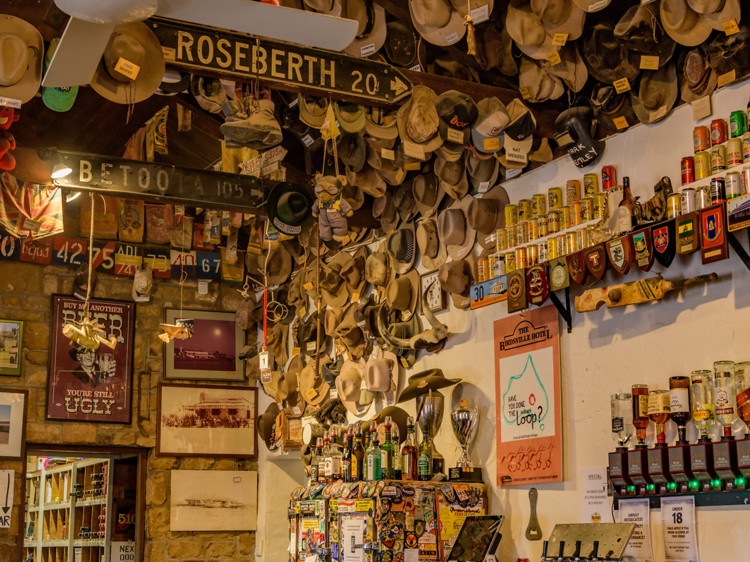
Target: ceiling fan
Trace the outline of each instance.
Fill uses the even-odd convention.
[[[344,19],[318,13],[282,7],[248,0],[56,0],[57,7],[71,16],[42,82],[44,87],[70,87],[89,83],[94,75],[115,25],[144,20],[152,16],[156,16],[241,32],[257,36],[335,51],[343,51],[355,38],[359,24],[354,20]]]

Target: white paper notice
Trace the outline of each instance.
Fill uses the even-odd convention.
[[[606,467],[589,467],[587,468],[582,468],[582,523],[612,523],[611,519],[610,500],[607,494],[607,480]]]
[[[694,497],[681,497],[679,498],[662,498],[661,504],[662,522],[664,538],[665,558],[666,562],[699,562],[695,521],[695,502]]]
[[[631,523],[635,524],[635,529],[624,552],[624,555],[631,556],[639,562],[653,562],[653,555],[651,541],[650,512],[648,499],[635,499],[631,500],[620,500],[618,514],[618,523]]]
[[[341,562],[364,562],[365,558],[365,554],[363,548],[366,520],[357,518],[348,518],[342,523]]]
[[[404,549],[404,562],[419,562],[419,549]]]
[[[15,470],[2,470],[0,473],[0,528],[11,528],[11,518],[14,495],[14,480]]]
[[[135,543],[132,541],[113,541],[111,544],[111,551],[110,560],[113,562],[129,562],[135,560]]]

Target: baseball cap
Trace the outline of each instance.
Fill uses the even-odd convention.
[[[510,121],[510,117],[504,104],[498,99],[494,97],[490,97],[482,100],[477,104],[478,112],[478,116],[474,126],[472,128],[472,141],[477,150],[488,153],[497,152],[502,149],[504,142],[504,133],[503,131]]]
[[[471,135],[471,128],[477,119],[478,113],[477,105],[471,97],[455,90],[450,90],[437,97],[436,104],[436,109],[440,120],[439,125],[439,132],[444,141],[463,145],[470,141]],[[462,138],[458,138],[459,133]]]
[[[78,92],[79,86],[74,86],[70,87],[56,87],[58,88],[46,87],[42,87],[42,100],[45,105],[52,110],[58,112],[65,112],[71,109],[74,104]],[[44,58],[44,68],[45,74],[59,42],[59,38],[55,38],[51,41]]]

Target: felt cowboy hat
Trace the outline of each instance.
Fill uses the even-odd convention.
[[[710,21],[713,29],[720,31],[724,29],[722,24],[727,21],[734,20],[739,24],[741,16],[741,9],[740,0],[688,0],[688,3],[692,9]]]
[[[399,274],[405,274],[413,267],[416,256],[416,250],[415,229],[413,221],[402,224],[399,228],[389,235],[386,240],[386,250],[392,259],[395,271]]]
[[[318,255],[322,256],[328,253],[328,247],[321,241],[319,245],[320,249],[318,249],[319,228],[311,228],[306,231],[303,231],[299,237],[299,240],[302,247],[310,251],[313,255],[318,256]]]
[[[390,417],[393,426],[395,424],[398,429],[399,439],[399,444],[403,443],[406,439],[407,435],[407,427],[409,415],[401,408],[397,406],[388,406],[380,411],[378,414],[362,424],[362,432],[368,432],[372,423],[378,428],[385,423],[386,417]]]
[[[44,41],[38,29],[24,20],[11,15],[3,15],[0,19],[0,97],[10,98],[25,103],[32,99],[37,92],[41,84],[44,56]]]
[[[609,130],[614,132],[622,129],[615,124],[614,120],[621,117],[625,118],[629,126],[634,124],[637,119],[633,110],[631,99],[630,92],[617,93],[614,87],[608,84],[597,83],[592,90],[591,99],[594,114],[597,120],[601,125]]]
[[[459,61],[449,54],[444,54],[434,60],[432,65],[428,66],[430,73],[440,76],[445,76],[457,80],[461,80],[469,82],[481,82],[475,69],[467,66]]]
[[[420,212],[423,218],[428,218],[434,215],[445,195],[445,193],[440,186],[437,176],[431,171],[426,171],[415,177],[412,183],[412,191],[417,211]]]
[[[692,47],[704,42],[708,39],[713,29],[713,23],[708,17],[698,12],[685,0],[660,0],[660,11],[662,24],[667,33],[673,40],[682,45]]]
[[[131,104],[143,101],[156,92],[160,85],[165,71],[164,58],[159,41],[145,23],[135,22],[115,26],[98,67],[89,85],[106,100],[121,104]]]
[[[273,286],[282,284],[288,279],[292,271],[292,264],[291,255],[284,250],[282,246],[277,244],[269,250],[262,250],[260,255],[249,252],[245,253],[245,260],[247,269],[249,274],[257,279],[266,278],[268,286]]]
[[[582,32],[585,19],[585,10],[580,7],[572,0],[530,0],[531,8],[534,13],[542,22],[547,32],[552,35],[559,34],[567,34],[567,41],[572,41],[578,39]]]
[[[344,51],[350,55],[357,57],[365,57],[380,50],[386,39],[387,33],[385,9],[371,0],[343,0],[343,6],[342,17],[358,21],[358,28],[356,37]]]
[[[471,132],[472,142],[475,147],[480,151],[488,153],[493,153],[498,151],[503,147],[504,141],[504,135],[503,131],[510,121],[510,117],[506,107],[500,100],[494,97],[488,97],[480,101],[477,105],[478,115]]]
[[[411,221],[417,213],[416,204],[412,191],[412,179],[397,188],[393,198],[394,205],[395,205],[403,222]]]
[[[365,128],[366,121],[365,114],[365,106],[354,104],[346,104],[342,102],[333,102],[334,114],[341,130],[348,133],[357,133],[361,131]]]
[[[507,10],[507,4],[503,3],[492,12],[490,21],[483,24],[475,29],[476,45],[476,51],[475,58],[483,70],[496,68],[503,74],[507,76],[514,76],[519,72],[513,54],[513,41],[508,32],[506,24]]]
[[[627,78],[631,86],[640,72],[640,55],[624,46],[614,35],[614,25],[609,22],[602,22],[586,28],[581,38],[576,45],[590,75],[598,81],[611,84],[623,78]]]
[[[445,46],[459,41],[465,35],[464,17],[446,0],[409,0],[409,9],[412,23],[419,34],[428,42],[436,45]]]
[[[283,234],[290,236],[297,236],[304,230],[309,229],[315,221],[312,212],[313,198],[309,191],[296,183],[288,182],[281,182],[274,186],[269,193],[266,204],[266,209],[270,223]]]
[[[300,323],[298,330],[298,340],[300,344],[300,351],[309,356],[321,355],[325,353],[327,346],[327,336],[325,323],[321,321],[320,326],[320,330],[318,330],[318,323],[319,313],[313,310],[313,313],[305,320]]]
[[[266,344],[268,350],[272,356],[277,367],[285,365],[289,358],[288,353],[288,324],[276,323],[268,330]]]
[[[290,362],[286,370],[280,375],[278,383],[278,397],[290,408],[298,407],[303,412],[305,408],[303,398],[299,390],[299,379],[305,365],[300,356],[294,356]]]
[[[448,161],[438,155],[435,160],[435,173],[439,179],[439,186],[444,192],[455,200],[459,200],[468,193],[469,187],[465,166],[465,158],[461,158],[455,161]]]
[[[506,191],[501,185],[496,185],[487,192],[476,196],[471,202],[469,206],[467,218],[469,225],[476,230],[478,243],[484,248],[496,248],[495,236],[497,231],[505,227],[505,206],[510,202]]]
[[[402,184],[406,177],[406,171],[393,165],[392,167],[384,167],[381,169],[376,169],[378,175],[389,185],[394,186],[398,186]]]
[[[446,262],[439,270],[438,278],[441,288],[445,291],[450,294],[454,304],[458,308],[465,308],[469,304],[464,305],[463,302],[469,298],[469,292],[474,278],[472,270],[472,265],[468,259]]]
[[[366,271],[366,262],[369,256],[369,251],[367,246],[362,246],[357,250],[353,256],[348,256],[344,262],[339,273],[344,281],[348,292],[352,300],[358,300],[363,294],[366,284],[365,269]]]
[[[568,44],[559,51],[561,62],[553,65],[549,62],[544,63],[545,69],[551,74],[561,79],[568,88],[574,92],[579,92],[585,85],[588,79],[588,71],[577,49],[572,44]]]
[[[737,76],[745,76],[750,68],[750,25],[745,21],[739,23],[740,32],[728,36],[724,34],[717,34],[713,41],[708,45],[708,49],[711,66],[718,76],[729,73],[734,70]]]
[[[632,51],[646,55],[659,57],[659,67],[664,66],[672,57],[675,47],[675,42],[665,31],[660,19],[659,1],[646,4],[641,4],[630,7],[616,25],[614,29],[614,37],[623,45]]]
[[[346,200],[351,206],[354,211],[362,207],[364,203],[364,194],[361,188],[349,182],[349,170],[347,170],[347,181],[345,185],[343,185],[342,192],[342,198]],[[352,174],[356,174],[354,171]]]
[[[336,389],[339,397],[345,408],[352,414],[357,415],[363,413],[362,406],[359,402],[361,398],[362,376],[363,365],[359,362],[357,362],[347,359],[342,365],[340,374],[335,380]]]
[[[271,403],[263,414],[258,416],[257,421],[257,430],[258,434],[269,450],[277,449],[278,443],[275,439],[276,418],[280,412],[278,405],[275,401]]]
[[[322,299],[324,304],[333,308],[341,307],[347,302],[349,297],[344,280],[341,276],[340,273],[349,256],[346,252],[340,252],[327,264],[321,263],[321,271],[320,288],[322,295]]]
[[[382,139],[386,140],[395,139],[398,135],[398,131],[396,115],[395,111],[386,113],[382,108],[371,107],[367,107],[365,114],[365,130],[368,135],[375,139]]]
[[[445,262],[447,258],[447,250],[445,245],[438,235],[438,230],[437,223],[433,217],[422,221],[417,229],[416,235],[418,246],[422,255],[421,264],[429,271],[439,269]]]
[[[299,117],[302,122],[315,129],[321,129],[325,121],[328,107],[328,100],[322,97],[318,98],[301,94],[298,94]]]
[[[433,151],[439,147],[443,142],[438,130],[440,121],[435,105],[437,100],[437,94],[428,87],[418,85],[413,88],[411,98],[399,108],[397,115],[397,124],[399,135],[403,141],[421,145],[425,152]],[[440,2],[444,0],[434,0]]]
[[[466,145],[457,143],[447,142],[438,148],[435,152],[436,155],[447,162],[457,162],[464,156],[466,149]]]
[[[458,378],[452,379],[447,379],[441,369],[429,369],[410,376],[406,387],[401,394],[398,403],[403,403],[429,393],[430,390],[435,391],[455,385],[462,380]]]
[[[366,165],[358,172],[348,169],[346,170],[347,184],[354,186],[362,192],[374,197],[379,197],[383,195],[387,187],[383,180],[370,165]],[[365,198],[362,197],[362,204]],[[356,208],[361,208],[361,204]]]
[[[386,190],[382,196],[375,199],[373,203],[373,216],[380,221],[381,229],[386,233],[392,232],[399,223],[400,217],[393,201],[393,191]]]
[[[415,313],[417,304],[419,299],[419,274],[414,268],[406,274],[398,277],[390,282],[386,288],[385,293],[385,299],[390,309],[400,311],[401,320],[408,320]]]
[[[399,371],[397,357],[391,352],[387,352],[375,358],[371,358],[365,365],[363,376],[367,389],[375,393],[384,393],[388,392],[394,396],[398,386]]]
[[[388,325],[387,330],[390,335],[397,338],[408,340],[422,332],[422,326],[419,314],[413,314],[409,320],[402,322],[398,322],[394,321]],[[399,349],[392,346],[388,345],[387,350],[392,351],[399,359],[399,361],[405,369],[409,369],[413,367],[417,359],[417,351],[414,349]]]
[[[365,278],[367,282],[371,283],[377,287],[385,287],[395,277],[396,273],[392,263],[391,255],[385,251],[385,241],[377,251],[369,256],[366,261],[365,274]]]
[[[500,171],[500,165],[497,159],[493,158],[487,159],[480,159],[471,152],[467,158],[467,169],[474,193],[478,193],[486,192],[490,187],[495,185]]]
[[[558,99],[565,91],[562,80],[550,72],[547,65],[533,60],[527,57],[522,57],[521,62],[519,76],[519,87],[524,88],[528,91],[529,95],[528,101],[532,103],[538,103],[554,99]]]
[[[683,49],[678,57],[677,68],[681,98],[685,103],[690,103],[711,94],[716,88],[718,81],[718,75],[711,66],[707,45],[702,44],[692,49]]]
[[[509,34],[520,50],[529,57],[536,59],[546,59],[549,53],[559,50],[558,46],[553,45],[553,36],[547,30],[542,21],[533,10],[529,0],[511,0],[507,10],[506,26]]]
[[[596,1],[590,0],[574,0],[575,4],[582,9],[588,13],[591,13],[600,11],[607,7],[610,4],[611,0],[600,0]]]
[[[227,101],[227,96],[221,83],[220,80],[203,77],[195,75],[191,75],[190,80],[190,91],[202,109],[211,113],[218,113],[222,111],[222,104]]]
[[[341,374],[341,370],[346,358],[342,356],[337,356],[335,361],[327,361],[322,365],[321,370],[322,375],[327,384],[332,388],[336,388],[336,378]]]
[[[447,209],[441,212],[438,217],[438,230],[440,239],[446,244],[448,253],[454,260],[465,258],[470,253],[476,239],[476,231],[469,225],[467,217],[469,207],[473,198],[467,195]]]
[[[330,388],[321,375],[315,373],[315,361],[310,361],[302,370],[299,376],[299,383],[300,393],[305,402],[310,405],[315,406],[322,403],[328,396]]]
[[[367,151],[367,144],[362,135],[358,133],[350,133],[342,132],[340,136],[337,138],[336,145],[338,156],[347,167],[355,172],[359,172],[363,167],[366,161]]]
[[[365,355],[368,346],[368,342],[365,338],[362,329],[358,324],[358,320],[356,319],[356,315],[358,308],[356,304],[352,303],[347,307],[342,319],[335,328],[334,333],[354,359],[359,359]]]
[[[417,37],[412,28],[397,20],[395,20],[387,23],[387,36],[383,51],[387,60],[394,66],[410,68],[418,64],[419,54],[419,49]],[[422,50],[426,53],[423,46]]]
[[[367,163],[375,170],[392,172],[397,170],[396,166],[394,162],[395,158],[395,153],[392,159],[389,153],[388,158],[383,158],[383,148],[391,150],[389,147],[377,147],[369,143],[367,154]]]
[[[678,94],[678,85],[674,60],[658,70],[647,70],[642,73],[636,94],[635,90],[630,91],[634,111],[641,122],[647,124],[654,123],[660,120],[670,112],[676,101]]]
[[[339,337],[336,329],[343,319],[344,311],[344,307],[336,307],[334,308],[328,308],[325,310],[324,323],[324,328],[327,334],[335,338]]]

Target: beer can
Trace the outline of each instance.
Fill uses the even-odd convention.
[[[581,250],[585,248],[586,236],[586,229],[582,228],[575,231],[576,239],[576,246],[577,250]]]
[[[526,248],[527,260],[527,265],[528,267],[532,266],[537,265],[538,261],[538,245],[532,244]]]
[[[515,251],[504,253],[505,273],[507,274],[516,270],[516,257]]]
[[[496,230],[496,252],[502,252],[506,250],[508,246],[507,235],[507,230],[504,228]]]
[[[542,214],[546,214],[546,197],[541,194],[535,194],[532,198],[532,216],[537,217]]]
[[[503,254],[495,254],[495,258],[493,266],[494,266],[493,273],[493,278],[501,277],[501,276],[505,275],[506,271],[505,260]]]
[[[743,164],[743,142],[741,138],[733,138],[728,141],[726,147],[727,168],[729,168]]]
[[[515,255],[516,269],[523,269],[528,267],[527,256],[527,247],[521,247],[515,249]]]
[[[547,248],[547,247],[546,243],[540,243],[538,246],[538,263],[543,263],[548,261]]]
[[[681,161],[681,185],[684,185],[692,183],[695,181],[695,161],[694,157],[684,157]]]
[[[560,234],[557,238],[557,247],[558,257],[564,256],[568,254],[567,247],[567,234]]]
[[[693,133],[694,149],[694,153],[701,151],[707,151],[710,147],[710,137],[709,128],[705,126],[695,126]]]
[[[531,200],[525,199],[521,199],[518,204],[518,222],[528,220],[532,215],[532,204]]]
[[[548,236],[548,215],[542,215],[537,218],[539,238]]]
[[[745,165],[742,170],[743,186],[743,194],[750,194],[750,165]]]
[[[548,189],[548,210],[559,209],[563,204],[563,195],[562,188],[558,187],[553,187]]]
[[[558,210],[559,226],[559,230],[563,230],[568,228],[571,226],[570,221],[570,206],[563,206]]]
[[[570,204],[570,226],[577,226],[581,224],[582,220],[582,203],[579,201]]]
[[[730,138],[742,137],[745,133],[747,129],[747,117],[744,111],[739,110],[737,111],[733,111],[730,115]]]
[[[727,153],[726,149],[726,145],[723,144],[712,147],[711,154],[711,174],[715,174],[722,171],[726,170]]]
[[[529,242],[533,241],[539,238],[538,222],[538,218],[530,218],[526,223],[526,230],[527,234],[526,237],[526,241]]]
[[[580,188],[580,184],[578,180],[568,180],[566,184],[566,195],[567,199],[566,201],[569,206],[572,201],[579,201],[581,196]]]
[[[680,193],[681,199],[681,214],[686,214],[692,212],[696,210],[695,202],[696,196],[696,189],[691,187],[683,189]]]
[[[672,219],[677,218],[681,213],[681,195],[678,193],[669,196],[667,200],[667,218]]]
[[[516,245],[523,244],[527,242],[527,230],[526,221],[520,221],[516,226]]]
[[[710,153],[706,151],[701,151],[696,153],[694,157],[695,169],[695,179],[697,180],[707,178],[711,175],[711,170]]]
[[[570,232],[566,234],[566,238],[565,242],[566,246],[566,255],[569,254],[574,253],[578,251],[578,236],[576,232]]]
[[[607,194],[601,193],[597,193],[593,198],[593,219],[601,219],[604,213],[604,209],[606,205]]]
[[[725,177],[725,196],[727,200],[742,196],[743,194],[743,185],[742,174],[738,172],[728,172]]]
[[[558,246],[557,237],[553,237],[548,239],[546,243],[547,245],[547,257],[549,261],[558,257],[558,251],[557,253]]]
[[[727,142],[727,125],[726,120],[722,119],[716,119],[711,122],[711,147]]]
[[[599,192],[598,177],[596,173],[584,174],[584,197],[591,197],[595,194]]]
[[[499,254],[492,254],[487,257],[488,263],[488,269],[487,273],[488,275],[488,279],[492,279],[495,278],[495,264],[496,256]]]
[[[743,162],[750,162],[750,133],[746,133],[743,137]]]
[[[504,209],[505,219],[505,223],[506,227],[515,226],[518,221],[518,206],[514,204],[507,204]]]
[[[560,228],[559,215],[560,217],[561,212],[557,211],[550,211],[547,216],[547,224],[548,234],[553,234],[558,232]]]
[[[586,197],[581,200],[581,217],[583,222],[587,222],[593,219],[593,197]]]
[[[710,196],[711,204],[715,204],[720,203],[726,200],[725,182],[723,178],[713,178],[710,183]]]
[[[519,243],[517,242],[516,225],[505,228],[506,234],[507,244],[506,249],[512,249]]]
[[[592,225],[586,228],[585,239],[584,249],[587,248],[592,247],[594,244],[592,237],[592,233],[594,229],[595,225]]]
[[[700,210],[711,206],[710,188],[707,186],[702,186],[697,188],[696,189],[696,199],[695,197],[696,210]]]
[[[616,169],[612,166],[604,166],[602,169],[602,191],[606,191],[616,186],[617,182]]]
[[[481,257],[477,260],[477,264],[478,282],[480,283],[488,280],[488,273],[489,265],[488,258],[481,258]]]

